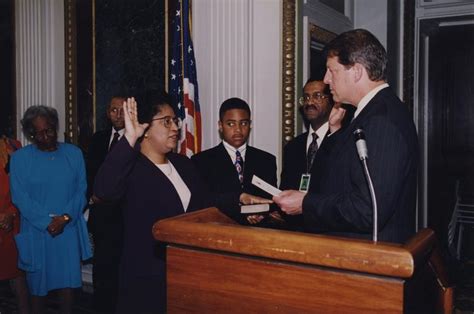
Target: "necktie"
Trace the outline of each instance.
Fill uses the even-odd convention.
[[[236,157],[235,166],[238,174],[239,180],[242,185],[243,181],[243,160],[240,152],[237,149],[236,153]]]
[[[311,143],[308,148],[307,155],[307,170],[308,174],[311,169],[314,159],[315,156],[318,149],[318,144],[317,142],[318,136],[314,131],[312,134],[313,139]]]
[[[120,134],[117,132],[115,132],[113,136],[113,138],[109,147],[109,151],[113,150],[112,149],[117,143],[119,139]]]

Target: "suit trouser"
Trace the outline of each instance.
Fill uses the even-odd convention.
[[[120,209],[101,206],[95,206],[91,211],[91,215],[90,226],[94,244],[93,271],[94,304],[97,311],[107,313],[114,313],[117,302],[118,286],[119,267],[122,250],[122,237],[123,233],[122,220]]]

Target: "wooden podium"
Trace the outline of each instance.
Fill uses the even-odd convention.
[[[160,221],[154,225],[153,232],[156,239],[167,243],[167,307],[169,313],[368,313],[448,313],[452,312],[453,288],[449,286],[439,256],[433,231],[425,228],[404,245],[385,243],[374,243],[369,241],[243,226],[237,224],[214,207]]]

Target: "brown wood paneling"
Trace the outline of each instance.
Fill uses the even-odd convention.
[[[267,259],[244,258],[236,256],[176,247],[169,247],[167,252],[168,282],[168,313],[401,313],[403,309],[403,280],[341,271],[337,271],[289,263],[284,263]]]

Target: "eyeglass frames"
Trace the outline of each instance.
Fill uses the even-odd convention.
[[[179,130],[182,126],[182,121],[181,119],[177,117],[165,116],[166,117],[155,118],[150,121],[161,120],[163,121],[163,125],[167,128],[171,128],[173,122],[177,127]]]
[[[299,98],[299,104],[301,105],[305,105],[309,103],[311,99],[317,102],[321,102],[321,101],[329,98],[329,96],[320,92],[316,92],[311,95],[305,95]]]

